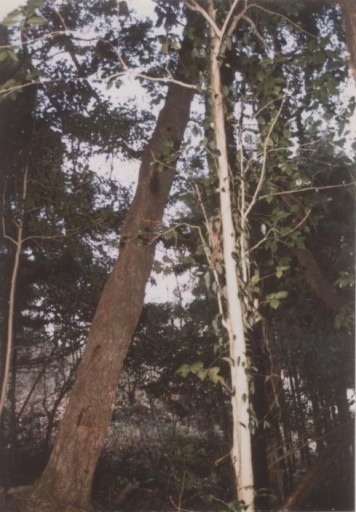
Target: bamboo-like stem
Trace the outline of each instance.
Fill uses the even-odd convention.
[[[22,195],[22,202],[19,217],[16,223],[17,227],[17,237],[14,239],[6,234],[5,227],[5,222],[4,218],[2,219],[3,229],[3,236],[14,244],[16,248],[15,251],[13,267],[12,271],[9,298],[9,306],[7,326],[6,349],[4,369],[3,378],[1,383],[0,398],[0,417],[2,413],[6,399],[11,363],[11,359],[13,347],[14,334],[14,320],[16,293],[16,288],[23,242],[23,224],[25,212],[25,201],[27,196],[28,180],[28,168],[27,164],[24,171]]]

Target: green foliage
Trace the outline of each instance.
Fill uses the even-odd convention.
[[[10,27],[19,23],[23,14],[23,10],[24,9],[20,8],[12,11],[2,20],[2,24],[8,27]]]
[[[227,56],[222,65],[236,233],[241,233],[242,188],[249,203],[261,179],[261,166],[266,158],[266,174],[261,191],[248,217],[247,237],[250,279],[244,284],[240,278],[249,341],[250,373],[256,383],[260,377],[265,388],[257,388],[255,399],[270,393],[274,402],[262,412],[251,413],[251,431],[262,430],[267,443],[278,429],[305,445],[312,439],[327,444],[326,430],[318,434],[319,422],[330,431],[350,415],[347,392],[353,388],[354,208],[352,156],[345,150],[344,133],[355,102],[343,108],[338,96],[346,74],[339,16],[335,6],[310,15],[297,3],[287,2],[278,8],[293,21],[256,8],[251,13],[254,27],[244,19],[229,40]],[[32,0],[3,20],[8,32],[0,53],[0,127],[1,189],[5,195],[1,210],[8,236],[15,237],[17,217],[22,205],[21,193],[24,160],[31,167],[25,209],[25,248],[21,260],[16,308],[16,347],[22,366],[48,364],[46,371],[69,389],[73,372],[106,278],[112,266],[117,234],[132,192],[96,171],[106,157],[138,159],[154,128],[155,106],[160,104],[167,88],[155,80],[139,82],[147,101],[142,105],[119,100],[125,85],[125,67],[142,70],[153,78],[161,78],[174,68],[180,45],[181,4],[157,2],[157,19],[137,19],[128,2],[62,2],[57,7],[68,28],[67,34],[50,35],[64,29],[50,1]],[[191,273],[188,286],[192,297],[187,303],[151,304],[145,307],[126,360],[119,393],[120,407],[114,413],[112,444],[104,449],[102,464],[122,482],[136,478],[152,495],[160,494],[159,505],[171,507],[170,497],[183,508],[202,509],[208,503],[216,510],[241,510],[242,504],[233,502],[230,464],[229,359],[216,299],[217,290],[225,307],[224,269],[216,247],[208,247],[208,226],[219,239],[219,215],[216,195],[217,181],[213,169],[217,150],[211,139],[211,119],[202,107],[206,90],[206,73],[203,69],[194,111],[171,201],[173,224],[160,228],[160,244],[170,252],[154,264],[154,272],[162,275]],[[331,313],[310,287],[305,271],[295,258],[295,248],[311,250],[326,281],[343,297],[344,308]],[[13,247],[9,240],[0,240],[1,300],[0,327],[4,333]],[[296,455],[294,470],[284,468],[284,476],[291,481],[309,466],[299,445],[286,447],[278,440],[283,461],[292,450]],[[193,53],[201,60],[209,53],[205,35],[192,35]],[[157,167],[177,156],[171,143],[157,150]],[[44,400],[47,416],[39,429],[41,440],[46,436],[52,402]],[[141,438],[120,438],[127,424],[140,431]],[[28,428],[19,421],[20,447],[26,448]],[[266,324],[267,343],[258,333],[261,316]],[[147,503],[132,501],[131,510],[144,510]],[[30,81],[42,83],[6,93]],[[269,131],[284,98],[283,106],[273,131]],[[159,422],[147,424],[147,409]],[[21,30],[30,43],[18,47],[21,36]],[[138,233],[136,243],[145,243],[145,233]],[[242,248],[238,245],[234,256],[238,265]],[[95,42],[76,35],[90,32]],[[257,351],[264,342],[268,345],[264,354]],[[199,187],[202,202],[198,201],[195,185]],[[281,409],[273,416],[274,411],[277,401]],[[280,388],[273,388],[278,376]]]
[[[181,375],[183,378],[187,377],[190,373],[197,376],[202,382],[206,378],[211,380],[215,384],[219,383],[226,386],[225,381],[223,377],[219,375],[220,371],[220,368],[215,366],[210,368],[204,368],[203,362],[199,361],[191,365],[185,364],[181,365],[176,372],[177,375]]]
[[[271,293],[266,295],[266,301],[271,308],[276,309],[279,307],[280,303],[280,299],[284,299],[288,296],[288,292],[286,291],[278,291],[280,292]]]
[[[14,62],[18,62],[18,58],[15,52],[10,49],[5,49],[0,52],[0,62],[6,61],[8,59],[13,61]],[[15,84],[16,84],[16,81],[12,80],[13,81],[7,81],[3,86],[2,84],[2,88],[6,88],[10,87]]]

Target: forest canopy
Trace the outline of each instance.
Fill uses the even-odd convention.
[[[356,6],[352,0],[188,0],[120,1],[28,0],[0,22],[0,456],[0,508],[3,512],[164,511],[354,510],[354,328],[355,142],[354,138],[356,55]]]

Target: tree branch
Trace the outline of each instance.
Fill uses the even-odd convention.
[[[242,216],[245,220],[247,218],[251,210],[257,201],[258,200],[258,196],[262,188],[265,179],[267,167],[267,163],[268,145],[269,144],[272,132],[282,112],[283,107],[286,96],[286,93],[282,98],[281,104],[277,113],[273,120],[266,136],[263,148],[263,159],[261,172],[259,180],[250,203],[246,210],[242,212]]]
[[[298,193],[312,190],[316,191],[328,189],[332,189],[344,187],[355,186],[356,182],[355,181],[347,183],[335,185],[321,186],[320,187],[314,186],[307,187],[303,188],[277,192],[260,196],[258,200],[260,200],[275,196],[281,195],[285,195]]]
[[[223,36],[221,31],[215,22],[211,17],[206,10],[201,7],[196,0],[185,0],[185,3],[188,8],[193,11],[198,12],[202,15],[214,31],[219,39]]]
[[[16,240],[9,237],[4,234],[5,237],[9,239],[14,243],[16,248],[15,251],[13,267],[11,279],[9,298],[9,306],[7,324],[6,347],[4,371],[2,378],[0,393],[0,418],[2,414],[6,399],[8,383],[10,372],[14,335],[13,336],[15,309],[15,304],[17,281],[20,263],[20,259],[23,243],[23,223],[25,211],[25,201],[27,196],[28,178],[29,167],[26,165],[24,172],[22,192],[22,202],[19,216],[19,220],[17,224],[17,236]]]

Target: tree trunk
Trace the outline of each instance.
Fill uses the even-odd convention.
[[[341,427],[336,433],[332,443],[324,453],[318,457],[311,468],[303,476],[299,481],[295,489],[283,505],[282,511],[296,510],[300,510],[312,493],[318,490],[326,483],[328,479],[332,480],[338,476],[343,470],[343,458],[347,457],[348,446],[353,444],[354,432],[354,426],[353,422],[349,422]]]
[[[179,149],[189,117],[194,89],[170,82],[165,104],[159,115],[154,133],[143,154],[136,193],[121,230],[120,253],[102,293],[90,330],[87,343],[64,417],[49,461],[32,494],[27,510],[49,510],[59,512],[62,508],[73,512],[89,508],[93,475],[110,419],[115,399],[118,381],[125,356],[140,316],[144,299],[145,287],[150,274],[155,252],[155,243],[174,176]],[[190,83],[197,80],[198,70],[192,54],[191,30],[196,26],[196,15],[189,12],[175,79]],[[167,155],[167,148],[172,148]]]
[[[4,216],[2,219],[3,231],[3,237],[15,245],[15,250],[11,281],[8,304],[7,333],[6,337],[5,361],[0,389],[0,417],[1,417],[7,396],[8,384],[10,373],[14,341],[15,313],[15,307],[17,287],[17,283],[20,266],[20,261],[23,245],[23,236],[25,212],[25,203],[27,198],[28,184],[28,176],[29,168],[27,163],[24,169],[22,188],[21,203],[19,217],[16,223],[17,230],[15,239],[6,234],[6,229]]]
[[[350,56],[350,66],[353,77],[356,82],[356,4],[355,0],[340,0],[341,5],[344,17],[345,31],[347,44]]]
[[[305,275],[307,282],[318,298],[322,300],[326,307],[331,310],[338,312],[347,302],[345,298],[339,294],[335,287],[326,279],[315,258],[311,251],[305,248],[296,248],[292,250],[292,254],[297,258],[299,263],[305,270]]]
[[[226,296],[228,313],[226,323],[229,339],[229,353],[231,360],[231,382],[233,393],[231,397],[233,421],[233,443],[231,454],[236,480],[236,491],[238,500],[243,501],[249,512],[254,511],[254,480],[252,464],[251,435],[249,426],[250,422],[250,412],[249,383],[247,373],[248,364],[246,354],[246,342],[244,330],[243,314],[239,294],[239,288],[235,255],[237,248],[237,243],[232,213],[232,209],[229,168],[225,127],[225,118],[220,65],[221,59],[221,46],[222,38],[225,34],[219,35],[211,25],[210,34],[211,47],[210,62],[210,91],[216,148],[216,164],[219,181],[220,211],[222,226],[223,254],[226,282]],[[209,16],[216,24],[216,8],[213,0],[209,4]]]

